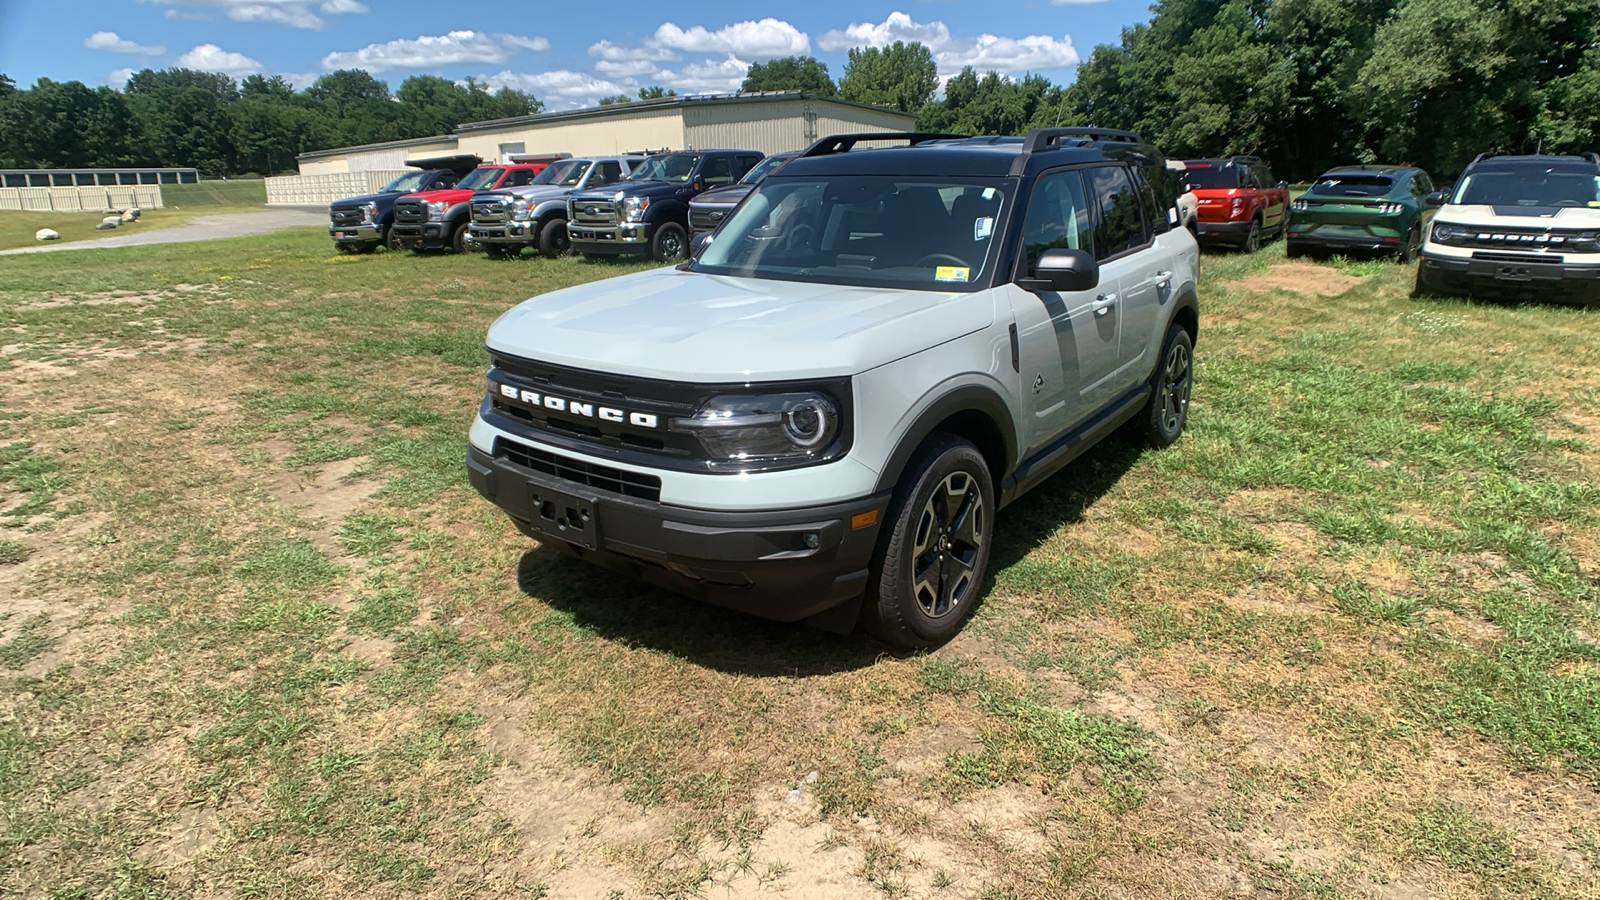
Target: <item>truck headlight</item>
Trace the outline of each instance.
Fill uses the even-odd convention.
[[[379,221],[379,214],[378,205],[374,202],[370,201],[361,208],[364,223],[374,224]]]
[[[451,204],[443,201],[432,201],[427,203],[428,217],[429,221],[442,221],[445,213]]]
[[[624,215],[624,221],[636,223],[642,221],[645,212],[649,207],[651,202],[649,198],[629,197],[623,201]]]
[[[526,199],[519,199],[511,203],[511,217],[517,221],[524,221],[530,218],[530,215],[533,205],[531,201]]]
[[[717,396],[706,402],[693,417],[673,419],[669,426],[674,430],[693,435],[704,448],[712,464],[769,463],[801,463],[826,459],[835,451],[841,429],[841,418],[836,403],[821,392],[796,392],[778,394]]]

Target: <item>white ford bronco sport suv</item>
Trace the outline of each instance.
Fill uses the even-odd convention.
[[[1453,294],[1519,300],[1563,301],[1600,306],[1600,156],[1500,155],[1483,153],[1467,166],[1451,190],[1431,193],[1424,200],[1438,209],[1421,250],[1414,294]]]
[[[761,184],[683,264],[555,291],[520,303],[495,322],[488,333],[488,392],[470,432],[469,480],[531,537],[586,559],[623,566],[660,585],[759,616],[847,632],[859,622],[886,641],[909,647],[933,646],[954,636],[982,592],[997,511],[1125,423],[1156,447],[1175,442],[1186,423],[1198,322],[1196,241],[1173,223],[1176,191],[1160,153],[1127,132],[1041,128],[1020,139],[910,134],[843,135],[822,139]],[[871,140],[897,146],[857,150]]]

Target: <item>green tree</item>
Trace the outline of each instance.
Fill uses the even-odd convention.
[[[1062,91],[1043,76],[1030,75],[1021,80],[1009,80],[992,71],[980,78],[970,65],[946,82],[943,99],[928,102],[918,115],[918,130],[982,135],[1019,135],[1032,127],[1046,127],[1054,124],[1063,111]]]
[[[602,97],[598,102],[598,106],[606,106],[631,103],[632,99],[625,94],[611,95],[613,96]]]
[[[786,91],[798,91],[830,97],[838,95],[838,89],[830,75],[825,64],[810,56],[792,56],[772,60],[765,63],[752,63],[748,69],[746,77],[740,88],[740,92]]]
[[[931,99],[938,86],[937,67],[930,50],[922,44],[897,41],[886,48],[856,48],[849,50],[847,62],[838,86],[840,96],[854,102],[893,107],[902,111],[916,113]]]
[[[125,90],[129,109],[140,124],[141,141],[138,153],[156,165],[194,167],[207,174],[221,175],[233,172],[234,151],[227,105],[239,99],[237,84],[225,75],[175,68],[158,71],[147,69],[132,75]]]
[[[677,96],[675,90],[663,88],[659,86],[647,86],[639,89],[637,97],[641,100],[649,100],[660,99]]]

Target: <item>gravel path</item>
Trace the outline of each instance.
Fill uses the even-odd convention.
[[[266,211],[198,216],[185,225],[139,233],[137,224],[125,225],[110,237],[70,242],[42,242],[36,246],[0,251],[0,255],[7,255],[190,242],[263,234],[288,228],[318,225],[327,226],[328,214],[325,207],[272,208]]]

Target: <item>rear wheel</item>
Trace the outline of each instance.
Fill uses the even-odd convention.
[[[1421,240],[1419,230],[1413,226],[1406,234],[1403,246],[1398,255],[1400,263],[1407,264],[1416,261],[1420,248]]]
[[[1261,246],[1261,221],[1259,218],[1251,219],[1250,227],[1243,245],[1242,250],[1246,253],[1255,253],[1259,251]]]
[[[554,259],[567,255],[571,250],[571,245],[567,230],[567,220],[556,218],[544,223],[539,232],[539,249],[541,254],[548,258]]]
[[[873,564],[868,596],[861,618],[868,631],[888,642],[911,649],[941,645],[955,636],[979,599],[990,552],[995,504],[992,481],[986,461],[970,441],[948,434],[936,434],[920,449],[906,469],[889,508],[885,534]]]
[[[667,222],[658,226],[652,238],[651,245],[652,255],[657,262],[672,262],[681,260],[685,254],[687,246],[686,232],[682,226],[674,222]]]
[[[1152,447],[1163,448],[1171,445],[1180,437],[1185,427],[1193,382],[1193,345],[1191,336],[1180,323],[1172,323],[1165,338],[1159,364],[1151,377],[1152,396],[1139,423],[1139,432],[1144,442]]]

